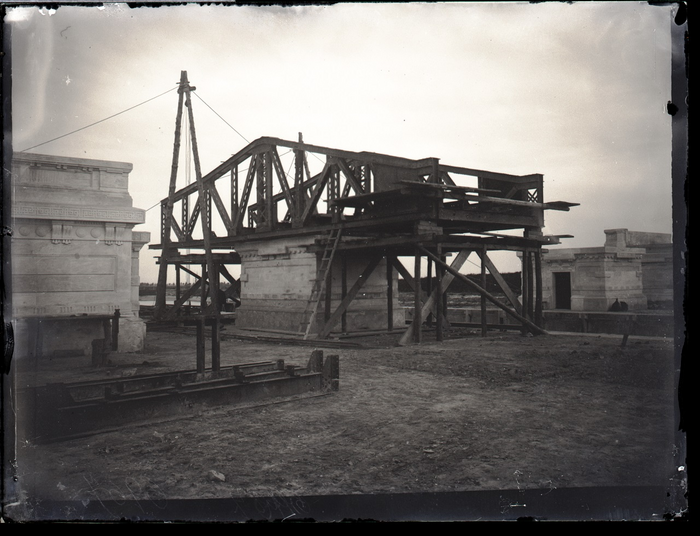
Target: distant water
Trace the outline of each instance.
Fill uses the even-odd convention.
[[[156,301],[155,297],[141,297],[139,300],[140,306],[155,306],[155,301]],[[185,303],[186,305],[199,306],[201,302],[201,299],[197,299],[195,300],[189,300]],[[166,304],[172,305],[175,301],[175,299],[171,297],[166,297]]]

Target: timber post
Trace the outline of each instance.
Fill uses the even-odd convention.
[[[413,339],[415,343],[421,343],[421,327],[422,323],[421,302],[421,251],[416,246],[414,253],[414,280],[415,284],[414,293],[414,301],[413,324],[414,328]]]

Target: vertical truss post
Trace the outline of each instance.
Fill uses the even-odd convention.
[[[332,214],[332,221],[337,224],[340,220],[340,216],[341,212],[340,207],[333,205],[333,201],[337,200],[340,196],[340,174],[338,166],[334,161],[330,171],[327,188],[327,194],[328,198],[327,203],[327,213]]]
[[[203,315],[206,308],[206,299],[208,291],[208,281],[207,265],[203,263],[202,268],[201,284],[200,307],[200,314]]]
[[[257,180],[255,184],[257,196],[255,205],[256,207],[256,226],[260,228],[265,227],[268,215],[264,213],[267,206],[265,195],[267,190],[265,182],[265,153],[259,153],[255,161],[255,173],[257,177]]]
[[[238,221],[239,206],[238,197],[238,165],[234,165],[231,170],[230,184],[231,210],[230,209],[232,225],[232,235],[237,235],[238,231],[236,224]]]
[[[170,236],[172,224],[173,199],[176,187],[176,183],[179,157],[183,106],[185,89],[188,85],[186,70],[181,72],[178,93],[178,104],[176,118],[174,146],[168,195],[162,214],[161,240],[162,246],[157,287],[155,310],[154,314],[156,318],[162,317],[165,311],[166,305],[167,278],[168,262],[172,247]]]
[[[431,158],[431,164],[432,170],[429,182],[436,184],[440,183],[439,158]]]
[[[189,197],[185,196],[182,200],[182,209],[181,216],[182,226],[182,230],[185,236],[188,241],[190,238],[188,230],[189,228]]]
[[[266,229],[273,229],[277,220],[277,212],[273,197],[273,175],[272,150],[264,152],[265,163],[264,167],[265,199],[266,223]]]
[[[295,172],[294,187],[294,192],[293,196],[294,206],[292,217],[293,226],[299,226],[305,206],[305,196],[303,184],[304,182],[304,151],[300,149],[295,149],[294,152]],[[302,143],[302,134],[299,132],[299,143]]]

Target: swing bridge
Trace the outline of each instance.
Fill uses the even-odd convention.
[[[355,152],[304,143],[301,133],[297,142],[268,137],[256,139],[209,172],[203,174],[199,161],[190,86],[185,72],[181,72],[173,157],[168,195],[161,202],[160,243],[149,247],[160,250],[155,319],[172,321],[184,316],[184,304],[199,297],[199,317],[217,320],[224,299],[240,288],[242,308],[255,282],[232,276],[234,265],[246,264],[240,252],[252,244],[293,243],[316,257],[313,275],[294,283],[305,302],[290,313],[298,339],[327,338],[333,333],[348,331],[348,314],[370,278],[386,280],[382,294],[387,331],[397,330],[395,319],[397,273],[407,282],[414,291],[412,324],[404,327],[402,342],[421,342],[421,326],[432,314],[437,340],[442,340],[446,313],[446,294],[452,281],[459,278],[480,294],[483,312],[488,301],[512,317],[526,330],[534,334],[543,334],[542,310],[541,247],[556,244],[566,235],[548,236],[543,234],[545,210],[567,211],[578,203],[544,201],[542,174],[516,175],[443,164],[438,158],[411,159],[369,152]],[[522,290],[520,298],[509,288],[490,256],[495,251],[516,251],[522,259]],[[186,108],[196,181],[176,191],[183,114]],[[481,266],[481,286],[458,271],[473,254]],[[486,271],[493,276],[508,301],[503,302],[484,288]],[[175,270],[176,299],[172,305],[166,304],[169,267]],[[191,275],[195,281],[187,290],[181,287],[180,272]],[[428,290],[421,289],[421,268],[427,260]],[[333,270],[340,289],[338,300],[332,301]],[[350,278],[347,264],[349,259],[359,267]],[[400,260],[413,257],[413,273]],[[227,292],[220,291],[223,277],[229,284]],[[280,262],[273,254],[270,262]],[[482,314],[483,332],[487,328]]]

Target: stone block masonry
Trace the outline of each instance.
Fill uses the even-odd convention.
[[[673,300],[672,269],[672,238],[670,234],[637,232],[624,229],[605,230],[606,240],[602,247],[552,249],[543,253],[543,289],[545,308],[578,311],[607,311],[616,300],[625,301],[630,311],[641,311],[660,305],[669,305]]]
[[[317,254],[307,250],[321,235],[259,242],[247,242],[236,247],[241,257],[241,305],[237,310],[236,326],[294,332],[298,332],[317,275],[319,260]],[[385,260],[382,260],[367,281],[347,311],[347,331],[385,329],[387,325],[387,289]],[[341,253],[337,252],[332,265],[331,276],[331,314],[342,301],[342,266]],[[363,254],[354,253],[346,257],[347,271],[346,285],[349,289],[371,260]],[[393,295],[394,327],[401,327],[404,323],[403,311],[398,305],[398,276],[394,272]],[[324,326],[325,293],[321,300],[312,333],[317,333]],[[334,330],[338,332],[342,328],[339,322]]]
[[[29,348],[43,356],[70,350],[90,354],[92,340],[103,337],[102,323],[98,318],[120,311],[119,351],[137,351],[143,348],[145,337],[145,323],[139,319],[138,290],[139,283],[138,262],[139,251],[150,239],[150,233],[132,231],[134,226],[145,221],[145,211],[133,207],[128,191],[128,177],[133,165],[126,163],[19,153],[13,156],[12,177],[12,314],[18,329],[18,352]],[[36,327],[41,325],[42,335],[37,347],[23,342],[36,338]]]

